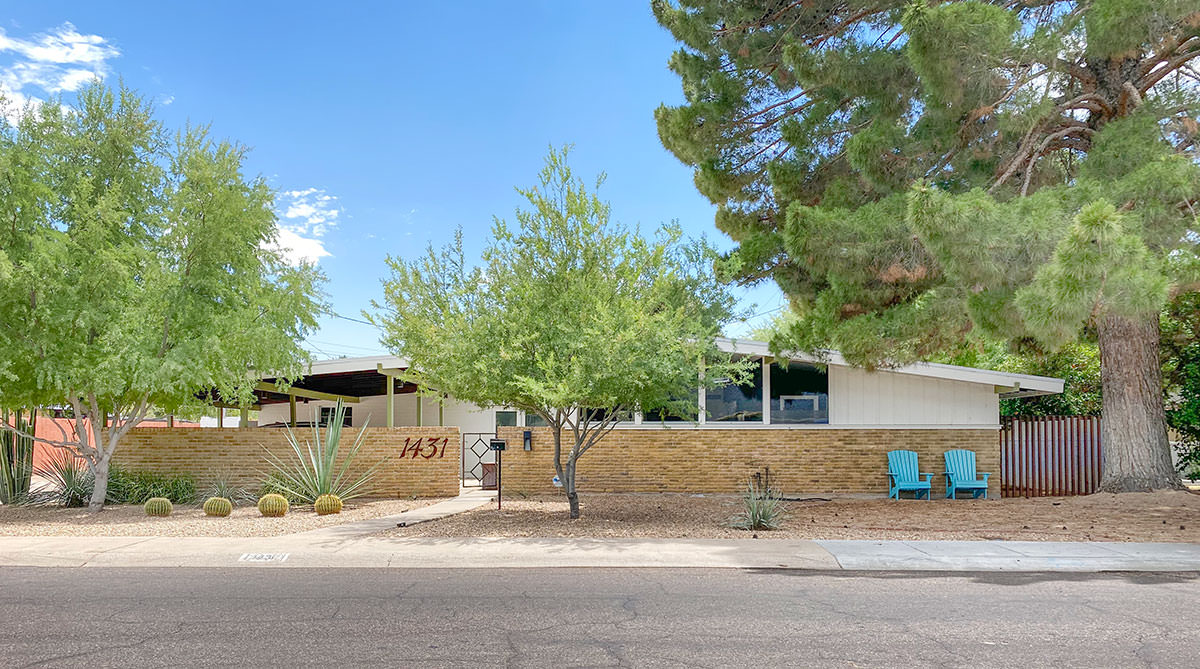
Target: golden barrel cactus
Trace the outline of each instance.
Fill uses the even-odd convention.
[[[202,508],[206,516],[225,517],[230,515],[233,509],[233,505],[231,500],[223,497],[210,497],[204,503]]]
[[[337,495],[329,494],[322,494],[314,501],[314,510],[319,515],[339,514],[343,508],[343,502]]]
[[[259,501],[257,506],[261,514],[266,517],[282,517],[287,513],[289,506],[287,499],[279,494],[272,493],[263,496]]]
[[[169,499],[161,497],[155,497],[149,499],[144,505],[144,511],[147,516],[162,517],[169,516],[173,510],[173,506]]]

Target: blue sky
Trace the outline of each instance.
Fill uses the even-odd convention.
[[[681,100],[679,81],[665,66],[675,46],[643,1],[487,3],[132,2],[88,3],[45,1],[9,6],[0,28],[0,86],[13,100],[68,94],[95,73],[114,83],[119,78],[157,102],[159,115],[167,124],[211,123],[214,134],[250,145],[249,171],[263,174],[279,192],[281,235],[300,253],[316,258],[329,280],[325,288],[336,312],[356,319],[378,294],[386,255],[414,257],[430,242],[441,246],[461,225],[471,253],[477,252],[495,215],[508,218],[520,201],[512,187],[531,184],[549,145],[574,144],[572,167],[587,178],[603,170],[609,177],[601,195],[612,202],[614,218],[647,231],[674,219],[692,236],[704,235],[724,249],[732,243],[713,227],[713,207],[693,189],[691,173],[660,146],[652,117],[656,106]],[[374,327],[329,317],[305,345],[319,357],[382,353]],[[771,285],[738,291],[752,312],[774,311],[782,304],[779,291]],[[738,335],[772,317],[767,314],[729,328]]]

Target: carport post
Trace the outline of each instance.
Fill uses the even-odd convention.
[[[386,426],[390,428],[394,427],[394,381],[393,377],[389,375],[385,375],[386,391]]]
[[[244,406],[240,407],[239,427],[244,428],[248,427],[249,415],[249,408]]]
[[[296,406],[296,399],[295,395],[289,392],[289,426],[293,428],[296,426],[296,415],[297,411]]]
[[[419,392],[414,394],[416,401],[416,426],[423,426],[423,399]]]

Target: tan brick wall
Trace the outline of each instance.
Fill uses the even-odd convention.
[[[123,468],[170,474],[191,474],[202,486],[220,472],[228,475],[235,483],[256,492],[264,475],[270,468],[264,456],[264,447],[286,459],[292,452],[283,429],[229,429],[145,428],[132,430],[118,447],[113,461]],[[462,440],[457,427],[403,427],[399,428],[365,428],[366,434],[351,471],[361,470],[380,460],[386,461],[375,478],[374,493],[380,496],[395,497],[422,496],[453,496],[458,495]],[[348,452],[360,428],[344,428],[340,448]],[[296,430],[302,446],[313,435],[309,429]]]
[[[619,429],[612,432],[579,459],[578,487],[583,492],[735,492],[743,487],[750,476],[769,467],[772,484],[786,493],[887,493],[887,452],[899,448],[917,451],[921,470],[934,473],[933,486],[935,498],[944,495],[943,452],[957,447],[976,451],[979,472],[991,472],[989,496],[1000,497],[1000,450],[998,429],[703,429]],[[500,428],[500,435],[509,446],[502,457],[504,491],[529,494],[554,491],[553,438],[549,428],[532,428],[532,451],[522,449],[522,428]]]

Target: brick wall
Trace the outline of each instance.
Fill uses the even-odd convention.
[[[617,429],[583,455],[579,461],[578,486],[582,492],[734,492],[740,490],[750,476],[769,467],[773,485],[786,493],[887,493],[887,452],[898,448],[917,451],[921,470],[935,473],[933,488],[935,498],[944,495],[943,452],[957,447],[976,451],[979,472],[991,472],[989,496],[999,497],[1000,451],[998,430],[992,429]],[[509,445],[502,458],[504,491],[527,494],[554,491],[553,438],[549,428],[532,428],[532,451],[522,450],[522,428],[500,428],[500,435]]]
[[[190,474],[202,485],[221,472],[235,483],[256,492],[265,472],[270,469],[264,456],[264,447],[286,459],[294,456],[282,429],[237,429],[140,428],[132,430],[118,447],[113,461],[122,468],[170,474]],[[399,428],[365,428],[366,434],[351,471],[361,470],[380,460],[386,461],[375,478],[374,491],[376,495],[392,497],[425,496],[454,496],[458,494],[462,441],[457,427],[403,427]],[[344,428],[340,448],[344,452],[350,450],[360,428]],[[312,433],[307,429],[296,430],[302,446]]]

